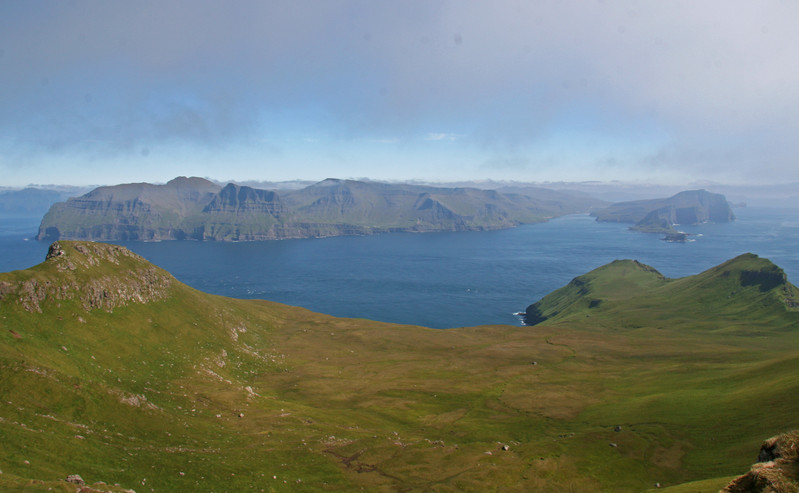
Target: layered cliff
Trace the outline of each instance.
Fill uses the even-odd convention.
[[[82,239],[109,241],[143,240],[148,241],[180,239],[242,241],[313,237],[405,231],[412,232],[457,231],[508,228],[521,224],[538,222],[560,215],[584,211],[599,201],[573,200],[573,193],[549,191],[543,199],[534,195],[465,188],[447,188],[328,179],[300,190],[276,192],[231,184],[221,187],[205,179],[179,177],[162,186],[142,183],[99,188],[83,196],[54,205],[42,220],[37,238],[41,240]]]
[[[735,218],[731,208],[725,197],[720,194],[711,193],[705,190],[693,190],[681,192],[669,198],[623,202],[613,204],[606,208],[593,211],[592,215],[596,217],[597,221],[612,222],[635,223],[630,229],[646,232],[675,232],[673,226],[680,225],[692,225],[707,222],[729,222]]]
[[[82,196],[54,204],[42,219],[37,239],[88,239],[105,241],[110,240],[147,240],[182,239],[193,236],[193,228],[202,223],[201,215],[203,207],[215,197],[221,187],[205,179],[179,177],[162,186],[145,183],[128,184],[98,188]]]

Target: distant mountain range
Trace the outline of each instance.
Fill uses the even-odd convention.
[[[80,239],[109,241],[142,240],[202,240],[247,241],[379,233],[484,230],[506,228],[528,223],[534,223],[571,213],[584,212],[605,203],[580,192],[556,191],[538,188],[523,188],[517,194],[471,188],[452,188],[329,179],[301,189],[272,191],[233,184],[222,186],[201,178],[178,177],[163,185],[140,183],[101,187],[81,196],[53,205],[42,220],[37,237],[41,240]]]
[[[705,190],[692,190],[681,192],[669,198],[631,201],[615,203],[608,207],[592,211],[592,215],[596,217],[597,221],[610,222],[635,223],[630,229],[645,232],[670,233],[678,232],[673,226],[680,225],[692,225],[707,222],[729,222],[735,218],[730,205],[724,195],[712,193]]]
[[[32,215],[43,215],[48,211],[52,204],[68,199],[68,198],[85,192],[87,190],[79,191],[79,187],[68,187],[68,189],[48,189],[30,187],[19,190],[6,190],[0,191],[0,213],[5,214]]]

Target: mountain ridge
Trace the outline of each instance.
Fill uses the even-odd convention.
[[[568,284],[527,307],[525,311],[525,324],[536,325],[549,320],[563,320],[576,316],[598,315],[607,310],[627,310],[632,312],[646,309],[652,299],[664,301],[659,309],[662,317],[687,317],[701,311],[718,319],[733,319],[741,313],[734,306],[743,298],[747,311],[754,304],[766,318],[769,311],[782,309],[799,314],[799,290],[789,282],[783,270],[768,260],[751,253],[745,253],[696,275],[675,279],[668,279],[651,267],[633,260],[618,260],[575,278]]]
[[[399,232],[465,231],[506,228],[543,221],[564,214],[584,211],[602,202],[566,192],[548,191],[542,199],[521,193],[508,193],[472,188],[445,188],[429,186],[329,179],[298,190],[267,191],[242,185],[228,184],[223,187],[201,178],[178,177],[164,185],[142,183],[100,187],[82,196],[53,205],[41,221],[37,240],[71,239],[111,241],[146,241],[191,239],[202,240],[243,241]]]

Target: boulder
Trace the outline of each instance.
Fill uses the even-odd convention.
[[[67,476],[66,481],[70,483],[81,485],[85,485],[85,482],[80,475],[76,474],[72,474],[72,475]]]

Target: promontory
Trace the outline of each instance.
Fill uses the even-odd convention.
[[[678,232],[673,226],[680,225],[693,225],[708,222],[728,222],[735,219],[730,205],[724,195],[709,192],[705,190],[690,190],[681,192],[669,198],[641,200],[615,203],[608,207],[596,210],[591,213],[599,222],[612,222],[635,223],[630,229],[646,232],[664,233],[668,234]]]

